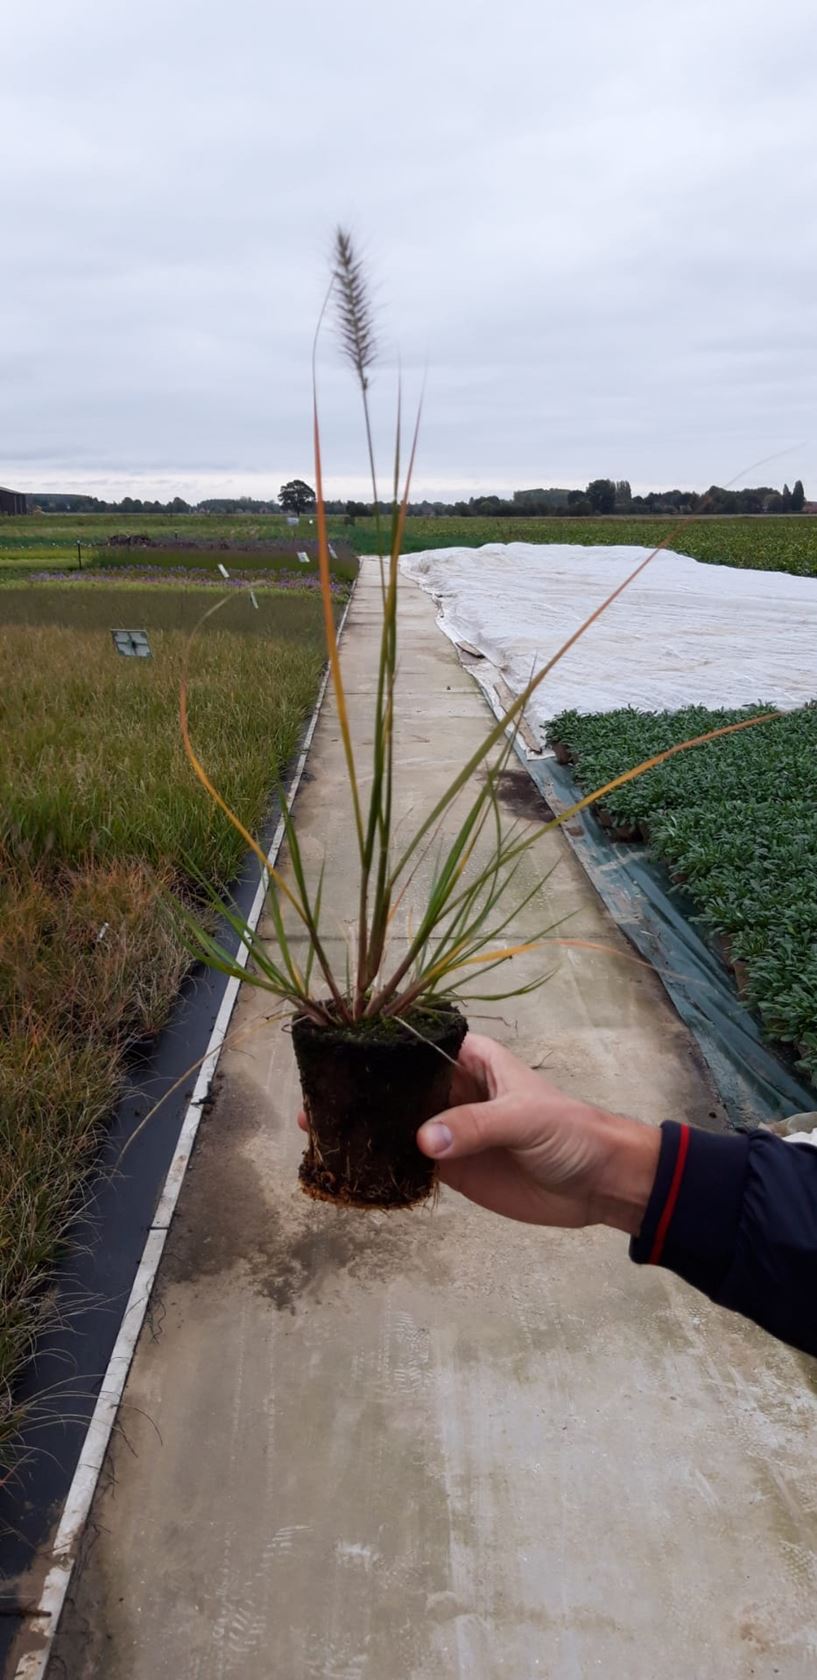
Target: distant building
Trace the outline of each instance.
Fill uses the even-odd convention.
[[[26,494],[16,492],[0,487],[0,515],[25,515],[28,511]]]
[[[813,501],[805,501],[803,507],[802,512],[809,514],[817,514],[817,502]]]

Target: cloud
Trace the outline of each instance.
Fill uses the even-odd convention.
[[[417,492],[442,494],[544,483],[579,483],[604,472],[643,485],[724,481],[760,455],[791,447],[777,477],[815,482],[817,365],[815,40],[810,0],[680,1],[671,11],[640,0],[580,0],[570,9],[514,0],[499,9],[480,0],[417,1],[409,13],[362,0],[274,9],[258,1],[142,0],[31,1],[4,21],[4,97],[0,118],[4,342],[0,357],[0,478],[31,488],[105,486],[124,493],[166,484],[182,495],[249,488],[263,494],[310,466],[309,353],[334,223],[350,222],[364,246],[375,281],[384,352],[374,392],[386,459],[397,357],[415,394],[429,369]],[[353,492],[365,482],[355,395],[329,341],[320,374],[329,488]]]

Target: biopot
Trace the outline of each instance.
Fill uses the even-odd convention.
[[[357,1207],[405,1207],[426,1199],[435,1182],[435,1165],[416,1148],[418,1126],[448,1106],[453,1067],[468,1026],[464,1016],[455,1007],[431,1010],[417,1007],[408,1015],[408,1025],[395,1016],[348,1024],[318,1025],[305,1016],[294,1019],[292,1031],[309,1129],[309,1142],[299,1170],[304,1191],[318,1198]]]

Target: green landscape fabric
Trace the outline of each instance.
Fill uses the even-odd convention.
[[[817,1109],[817,1093],[765,1043],[759,1025],[738,996],[729,971],[690,924],[691,905],[682,889],[673,885],[663,867],[652,860],[645,845],[613,842],[589,809],[570,819],[563,829],[604,904],[639,955],[651,963],[683,1021],[693,1033],[732,1125],[754,1125]],[[526,767],[554,815],[568,808],[582,796],[569,770],[552,759],[524,759]]]

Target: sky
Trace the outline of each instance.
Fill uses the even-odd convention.
[[[327,0],[126,0],[28,0],[3,12],[0,112],[0,482],[15,488],[158,496],[271,495],[293,474],[312,480],[310,355],[337,223],[351,228],[369,271],[381,350],[372,383],[379,466],[387,482],[398,366],[410,403],[426,382],[415,496],[452,498],[540,485],[582,485],[595,475],[630,479],[633,489],[801,479],[817,499],[817,43],[812,0],[617,0],[503,0],[413,0],[410,6]],[[354,497],[367,491],[364,443],[355,386],[330,329],[319,345],[319,380],[327,493]]]

